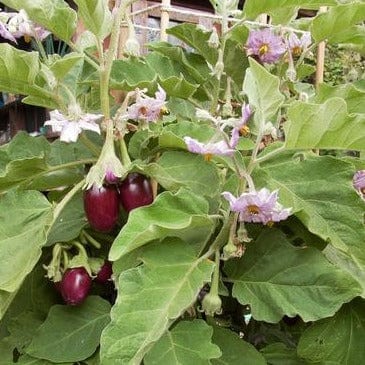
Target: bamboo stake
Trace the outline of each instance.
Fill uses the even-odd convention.
[[[171,5],[171,1],[169,0],[162,0],[161,14],[160,33],[160,40],[162,41],[166,41],[168,40],[168,36],[166,32],[166,31],[169,26],[169,9]]]
[[[317,90],[319,86],[322,82],[323,84],[324,75],[324,71],[325,53],[326,43],[325,41],[321,41],[318,45],[317,52],[316,73],[315,82],[315,86]],[[319,10],[320,13],[323,13],[327,11],[327,7],[326,6],[322,6]]]

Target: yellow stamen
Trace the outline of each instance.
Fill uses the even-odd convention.
[[[254,205],[249,205],[247,208],[248,213],[251,215],[258,215],[260,212],[260,210],[258,206]]]
[[[268,53],[269,49],[269,45],[267,44],[263,44],[259,49],[259,55],[261,56],[267,53]]]
[[[293,56],[299,57],[300,56],[302,52],[302,48],[300,46],[296,46],[292,48],[292,52]]]
[[[210,153],[206,153],[205,155],[204,153],[204,160],[209,162],[212,158],[213,156],[214,155]]]
[[[269,221],[269,223],[268,221],[266,225],[271,228],[272,227],[274,226],[274,222],[273,221]]]
[[[31,41],[31,37],[28,35],[24,35],[24,39],[26,43],[30,43]]]
[[[240,135],[246,137],[248,136],[250,132],[250,128],[246,125],[244,126],[239,129]]]

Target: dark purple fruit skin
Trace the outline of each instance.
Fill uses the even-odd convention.
[[[126,178],[119,186],[119,199],[122,206],[127,213],[136,208],[141,206],[150,205],[153,201],[153,196],[152,187],[149,180],[144,176],[138,173],[130,173]]]
[[[86,216],[91,227],[97,231],[108,232],[112,230],[116,224],[119,214],[119,209],[118,192],[114,186],[104,186],[100,188],[94,186],[84,192],[84,208]]]
[[[91,288],[92,280],[84,267],[73,268],[67,269],[63,275],[62,279],[60,283],[60,292],[65,303],[69,305],[78,305],[82,303],[87,297]]]
[[[103,265],[97,274],[97,276],[93,279],[97,282],[101,284],[105,284],[111,279],[112,273],[112,265],[110,261],[105,261]]]

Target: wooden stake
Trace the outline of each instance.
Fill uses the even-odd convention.
[[[168,39],[168,35],[167,35],[166,31],[169,26],[169,13],[168,9],[171,5],[171,1],[169,0],[162,0],[161,14],[160,33],[160,40],[163,41],[167,41]]]
[[[319,86],[323,81],[324,75],[324,71],[325,53],[326,43],[325,41],[321,41],[318,45],[317,52],[316,74],[315,81],[315,86],[317,90]],[[321,8],[320,6],[319,12],[322,13],[327,11],[327,7],[326,6],[322,6]]]

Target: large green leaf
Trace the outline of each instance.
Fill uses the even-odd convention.
[[[256,241],[249,244],[243,257],[239,260],[232,260],[224,267],[229,279],[233,284],[233,296],[237,298],[241,304],[250,304],[253,318],[269,322],[277,322],[285,315],[292,317],[298,315],[305,321],[312,321],[334,315],[344,302],[347,302],[361,293],[361,288],[352,277],[330,264],[319,250],[310,247],[304,248],[298,248],[291,245],[287,240],[284,234],[274,229],[267,229],[260,234]]]
[[[267,163],[262,170],[257,171],[256,179],[262,186],[266,186],[271,189],[280,189],[279,193],[281,204],[292,207],[296,215],[311,232],[319,236],[325,241],[329,242],[334,249],[327,255],[331,260],[345,271],[351,272],[363,287],[363,297],[365,293],[364,279],[365,257],[364,247],[365,233],[363,220],[364,204],[354,190],[352,186],[352,177],[356,170],[351,163],[339,160],[330,156],[316,157],[312,156],[303,160],[297,159],[279,158]]]
[[[214,330],[202,320],[195,320],[193,321],[183,321],[178,323],[171,331],[167,331],[146,355],[144,361],[144,365],[192,365],[208,365],[212,362],[208,360],[219,357],[221,353],[218,347],[210,342]]]
[[[356,29],[355,25],[365,20],[365,3],[352,3],[348,4],[340,5],[330,8],[327,12],[319,14],[314,18],[311,29],[312,37],[318,42],[324,40],[326,40],[332,43],[337,43],[345,41],[349,42],[349,32],[356,33]]]
[[[124,255],[156,239],[162,239],[166,237],[180,237],[186,241],[192,243],[201,241],[202,237],[208,240],[214,226],[213,221],[207,214],[209,207],[207,201],[203,198],[187,190],[181,189],[176,193],[166,192],[162,193],[157,197],[152,205],[133,210],[130,214],[127,222],[119,233],[112,246],[109,255],[110,261],[115,261],[119,259]]]
[[[309,0],[305,1],[301,0],[267,0],[263,1],[249,0],[245,1],[244,9],[243,9],[245,17],[252,19],[254,19],[259,15],[264,13],[269,14],[275,13],[278,9],[286,9],[287,13],[293,8],[297,7],[308,8],[319,8],[319,6],[328,5],[335,5],[337,4],[335,0]]]
[[[352,187],[352,180],[355,169],[352,164],[329,156],[311,157],[303,160],[287,159],[276,159],[266,164],[262,170],[257,171],[256,179],[262,186],[266,186],[271,189],[280,189],[279,194],[281,203],[289,207],[293,207],[293,211],[296,215],[311,232],[319,236],[344,254],[351,264],[356,267],[359,273],[364,272],[365,264],[365,254],[364,249],[365,233],[363,219],[364,208],[363,203]],[[363,276],[358,276],[355,269],[352,274],[363,285],[363,295],[365,295]]]
[[[347,107],[348,113],[360,113],[365,114],[365,91],[358,88],[352,84],[337,85],[333,86],[323,83],[318,87],[318,92],[314,101],[319,104],[324,103],[328,99],[334,97],[339,97],[345,100]]]
[[[164,188],[171,191],[177,191],[180,187],[185,187],[191,190],[198,195],[213,197],[219,193],[219,177],[217,169],[215,165],[206,161],[199,155],[189,153],[180,151],[172,151],[163,153],[158,162],[147,165],[144,169],[146,173],[154,178]]]
[[[10,191],[0,198],[0,220],[1,224],[0,233],[0,256],[2,259],[2,264],[0,267],[0,289],[10,292],[17,290],[27,274],[33,269],[41,254],[41,247],[45,244],[47,226],[51,223],[52,215],[51,205],[43,195],[36,191]]]
[[[218,345],[222,352],[222,356],[220,358],[211,360],[212,365],[265,365],[266,363],[264,358],[254,347],[254,346],[242,339],[234,332],[226,328],[214,327],[213,342]]]
[[[122,272],[119,278],[119,285],[117,301],[111,312],[112,321],[104,331],[101,340],[101,362],[105,365],[130,364],[140,364],[144,356],[151,347],[167,330],[172,321],[179,317],[195,300],[200,288],[209,280],[214,266],[213,262],[203,258],[197,258],[192,248],[184,242],[175,239],[161,243],[157,243],[148,247],[141,255],[144,265]]]
[[[3,4],[17,10],[24,9],[33,21],[43,26],[50,31],[56,36],[62,40],[68,42],[71,38],[75,31],[77,16],[75,11],[69,7],[65,1],[61,0],[3,0]]]
[[[35,358],[25,354],[26,355],[22,355],[17,362],[17,364],[24,365],[50,365],[54,364],[54,363],[47,360]],[[60,365],[74,365],[74,363],[66,362],[68,363],[63,362],[61,363],[57,363]]]
[[[91,31],[95,36],[102,40],[109,34],[111,29],[112,23],[112,16],[110,11],[108,7],[108,3],[103,0],[99,0],[91,2],[87,0],[74,0],[78,7],[78,13],[83,22],[87,29]]]
[[[325,319],[313,324],[304,332],[299,341],[298,348],[298,354],[312,363],[321,363],[327,361],[332,364],[347,365],[362,364],[365,357],[365,349],[364,345],[365,337],[365,301],[358,299],[351,303],[344,306],[333,318]]]
[[[313,148],[336,149],[365,150],[365,114],[348,115],[347,105],[343,98],[334,97],[326,100],[323,104],[315,104],[300,102],[295,102],[288,110],[288,116],[289,122],[285,124],[286,138],[286,147],[290,149],[309,149]]]
[[[110,304],[99,296],[91,296],[80,306],[76,307],[61,305],[56,305],[51,308],[46,320],[40,327],[26,351],[31,356],[55,362],[68,362],[84,360],[94,353],[99,343],[101,332],[110,320],[109,314],[110,308]]]
[[[243,89],[249,100],[250,105],[255,108],[255,118],[256,122],[260,123],[263,121],[268,121],[278,110],[284,101],[284,97],[279,90],[280,81],[278,77],[273,75],[257,62],[250,58],[249,60],[250,66],[246,71],[246,73],[243,85]]]

